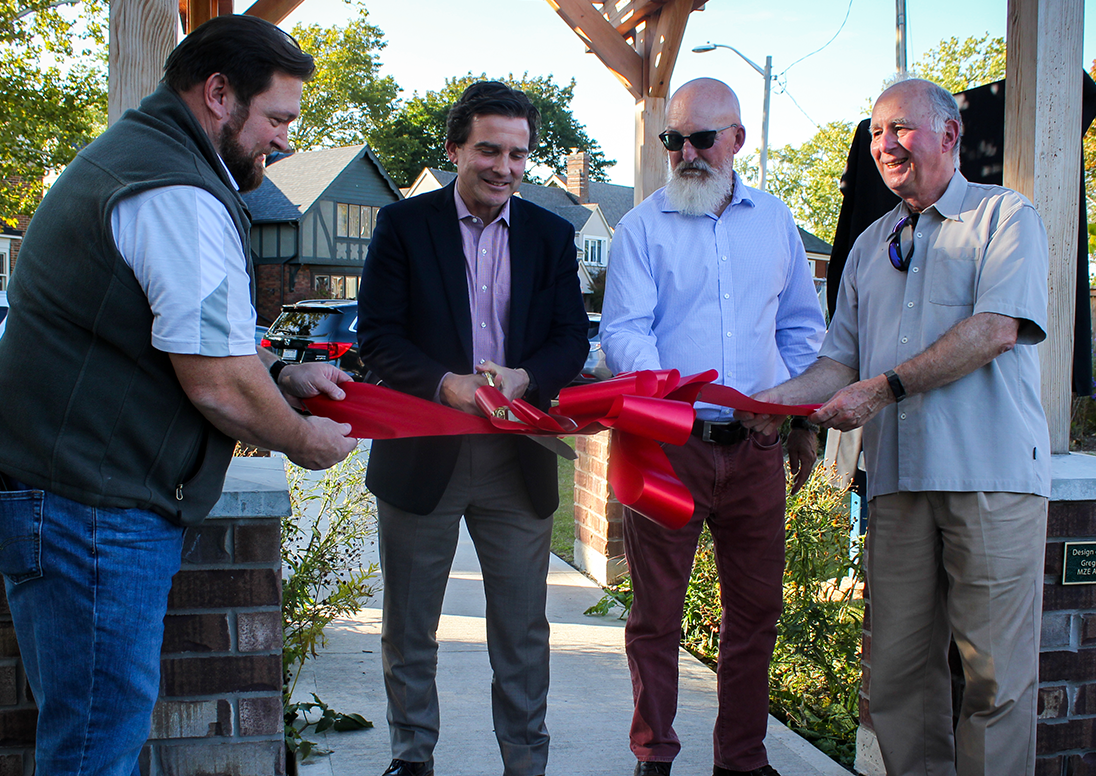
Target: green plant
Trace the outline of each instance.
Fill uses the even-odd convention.
[[[605,595],[595,604],[583,612],[588,616],[607,616],[615,606],[620,606],[622,610],[618,619],[625,619],[631,607],[633,599],[630,577],[626,576],[618,582],[603,588]]]
[[[847,504],[847,489],[833,486],[837,473],[819,466],[802,489],[788,500],[786,524],[786,561],[784,579],[784,608],[779,625],[778,639],[770,667],[770,708],[772,713],[833,758],[850,766],[854,760],[861,674],[860,649],[863,614],[861,558],[862,540],[850,541],[850,519]]]
[[[283,697],[285,712],[287,750],[305,755],[318,751],[315,743],[303,738],[303,730],[313,724],[317,731],[369,728],[373,725],[359,715],[334,712],[313,694],[314,702],[294,703],[290,702],[304,661],[317,656],[317,647],[327,644],[324,629],[334,618],[356,614],[376,591],[371,582],[378,574],[375,562],[362,568],[363,550],[375,531],[375,507],[364,483],[365,463],[356,454],[319,475],[292,464],[286,464],[292,513],[282,520],[282,561],[289,574],[283,585]],[[306,712],[319,709],[322,716],[315,722],[309,722]]]

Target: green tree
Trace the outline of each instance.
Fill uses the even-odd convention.
[[[977,87],[1003,79],[1005,75],[1005,64],[1006,46],[1004,37],[992,37],[987,33],[981,37],[970,37],[961,43],[955,36],[943,40],[910,68],[910,75],[932,81],[954,93]]]
[[[368,23],[366,9],[359,6],[359,16],[344,27],[322,27],[318,25],[295,25],[292,33],[303,49],[315,58],[317,66],[316,75],[304,85],[300,118],[290,126],[290,144],[300,150],[322,147],[334,147],[364,143],[375,137],[395,108],[399,87],[391,76],[380,76],[379,52],[387,45],[379,28]]]
[[[839,188],[840,178],[844,171],[855,126],[852,122],[836,121],[821,127],[811,139],[799,146],[787,145],[781,148],[770,149],[767,170],[767,190],[787,204],[798,224],[808,231],[832,244],[842,200]],[[748,154],[738,166],[740,173],[755,186],[759,176],[757,154]]]
[[[31,215],[42,195],[42,181],[46,174],[63,167],[105,127],[107,100],[106,55],[106,4],[101,0],[57,4],[43,0],[28,2],[0,0],[0,124],[4,129],[0,136],[0,219],[13,226],[17,215]]]
[[[445,122],[448,109],[471,83],[487,79],[486,74],[474,75],[470,72],[465,75],[447,79],[443,88],[404,101],[385,127],[370,138],[373,148],[389,173],[402,186],[410,185],[425,166],[453,170],[444,149]],[[543,166],[555,173],[564,173],[566,166],[564,158],[574,148],[588,152],[591,158],[590,176],[594,180],[607,181],[607,171],[616,161],[606,159],[598,143],[587,135],[584,126],[575,119],[570,109],[575,83],[573,78],[567,86],[555,83],[552,76],[530,76],[526,73],[519,79],[511,74],[499,80],[525,92],[541,113],[541,127],[539,144],[531,156],[531,167]],[[538,180],[535,175],[527,175],[532,180]]]

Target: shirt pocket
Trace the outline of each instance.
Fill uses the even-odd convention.
[[[934,304],[949,306],[960,306],[973,307],[974,301],[978,264],[976,251],[959,251],[933,262],[933,275],[930,287],[929,301]]]
[[[12,582],[17,584],[41,577],[41,532],[44,496],[44,492],[39,490],[0,491],[0,572]]]

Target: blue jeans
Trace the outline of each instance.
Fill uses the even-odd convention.
[[[163,624],[171,582],[180,565],[183,530],[150,510],[89,507],[47,492],[27,489],[22,483],[9,480],[10,491],[0,490],[0,565],[26,674],[39,710],[36,746],[36,772],[42,776],[137,776],[137,759],[149,734],[151,714],[158,695]]]

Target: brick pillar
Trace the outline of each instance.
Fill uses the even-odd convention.
[[[1096,457],[1080,454],[1054,455],[1052,465],[1053,481],[1048,513],[1039,676],[1036,776],[1096,776],[1096,584],[1063,584],[1064,543],[1074,541],[1096,541]],[[870,718],[871,629],[870,631],[870,600],[866,609],[862,652],[864,673],[861,695],[856,771],[867,776],[880,776],[884,773]]]
[[[576,450],[578,457],[575,463],[574,482],[574,511],[575,529],[574,558],[577,566],[602,584],[613,584],[628,572],[624,556],[622,525],[622,505],[610,493],[606,475],[608,463],[610,432],[605,431],[594,435],[581,435],[576,438]]]
[[[282,458],[234,458],[221,497],[207,522],[185,534],[182,569],[173,581],[165,624],[160,698],[153,713],[151,734],[140,759],[143,776],[282,776],[286,771],[283,739],[280,520],[290,509]],[[5,599],[0,611],[0,776],[30,776],[37,712],[27,688]]]

